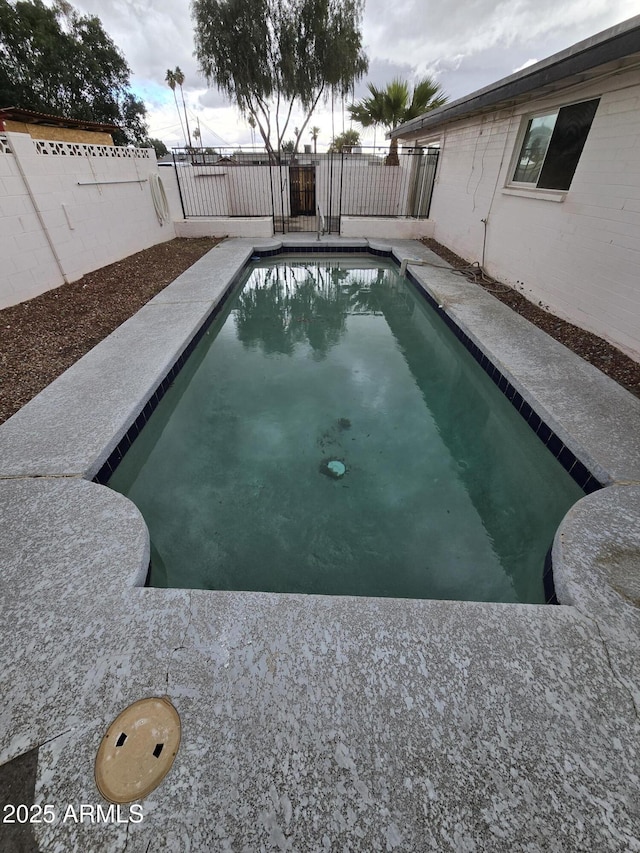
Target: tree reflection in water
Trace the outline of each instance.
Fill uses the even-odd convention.
[[[255,270],[239,296],[234,315],[238,338],[247,348],[259,347],[267,354],[293,354],[296,344],[308,344],[317,360],[325,358],[331,347],[338,343],[346,328],[346,317],[351,314],[381,314],[386,278],[394,273],[381,269],[346,269],[337,262],[327,263],[290,262],[286,264],[277,264]]]

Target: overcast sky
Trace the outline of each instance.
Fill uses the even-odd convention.
[[[369,59],[369,72],[355,91],[356,99],[365,95],[367,80],[383,85],[397,75],[412,82],[427,73],[434,77],[453,100],[640,13],[640,0],[448,0],[366,0],[363,24],[364,45]],[[162,139],[167,146],[184,144],[172,94],[164,81],[166,70],[179,65],[185,74],[185,93],[191,127],[199,117],[203,145],[252,144],[251,129],[216,90],[208,90],[193,56],[193,28],[188,0],[71,0],[81,13],[98,15],[104,28],[123,52],[132,70],[132,87],[147,106],[150,135]],[[317,145],[323,151],[332,139],[332,120],[330,106],[317,110],[310,123],[321,128]],[[336,134],[343,130],[342,104],[336,104],[333,125]],[[376,142],[381,144],[384,132],[378,130]],[[307,132],[301,142],[311,142]],[[365,141],[374,141],[370,131]]]

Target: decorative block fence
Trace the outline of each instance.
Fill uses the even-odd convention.
[[[33,140],[28,134],[8,132],[0,140],[0,308],[15,304],[155,244],[176,237],[172,219],[161,222],[154,206],[149,179],[150,174],[158,171],[154,149],[133,149],[111,146]]]

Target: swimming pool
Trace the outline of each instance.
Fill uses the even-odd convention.
[[[108,483],[138,505],[149,527],[152,541],[151,583],[157,586],[491,601],[543,602],[543,560],[565,510],[584,494],[425,299],[389,261],[360,257],[333,259],[314,257],[265,258],[246,272]]]

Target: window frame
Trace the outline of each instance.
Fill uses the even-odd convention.
[[[563,201],[572,184],[596,116],[601,97],[597,95],[556,105],[550,105],[522,115],[513,150],[512,156],[503,189],[505,194],[544,197],[548,200]],[[561,189],[537,186],[542,174],[549,151],[551,141],[561,110],[575,105],[596,101],[596,108],[573,174],[567,188]],[[514,180],[514,176],[518,170],[525,142],[531,121],[545,116],[549,116],[555,114],[555,119],[549,142],[546,147],[539,173],[535,182]]]
[[[550,143],[560,110],[559,106],[558,108],[548,108],[533,114],[528,114],[522,117],[518,143],[514,152],[515,155],[513,165],[510,171],[510,184],[515,186],[534,189],[537,189],[537,182],[544,166],[544,161],[547,155]],[[536,181],[518,181],[513,177],[519,168],[530,125],[535,119],[549,116],[553,116],[553,125],[547,141]]]

